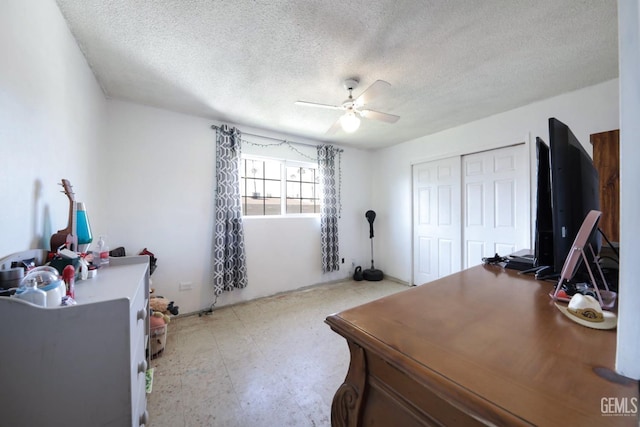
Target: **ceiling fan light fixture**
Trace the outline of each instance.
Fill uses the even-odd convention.
[[[352,110],[344,114],[340,119],[341,126],[344,131],[348,133],[353,133],[359,128],[360,124],[360,120]]]
[[[326,132],[326,135],[333,135],[337,130],[341,129],[346,133],[355,133],[359,128],[361,118],[380,121],[387,123],[395,123],[401,118],[395,115],[362,108],[391,85],[387,82],[382,80],[377,80],[373,83],[363,92],[359,96],[354,99],[352,92],[358,85],[358,78],[347,79],[344,83],[344,88],[348,90],[349,94],[348,98],[343,101],[341,105],[332,105],[303,101],[296,101],[295,104],[299,105],[336,110],[340,110],[345,113],[337,119]]]

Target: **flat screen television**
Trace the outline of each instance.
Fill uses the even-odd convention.
[[[599,210],[599,176],[591,158],[567,125],[554,118],[549,118],[549,147],[547,156],[544,142],[537,137],[538,161],[538,184],[536,214],[535,246],[536,266],[547,267],[546,275],[559,275],[579,229],[590,210]],[[594,232],[589,241],[597,255],[600,249],[600,235]]]
[[[549,147],[540,137],[536,137],[537,178],[536,207],[536,217],[534,243],[534,266],[554,266],[552,201],[551,186],[550,151]]]

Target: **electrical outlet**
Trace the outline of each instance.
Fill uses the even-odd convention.
[[[192,290],[193,286],[192,282],[180,282],[179,285],[179,291],[185,291]]]

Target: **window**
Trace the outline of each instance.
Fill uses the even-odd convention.
[[[313,164],[248,157],[243,156],[241,160],[240,177],[242,207],[244,216],[254,216],[320,213],[318,188],[319,180],[317,166]]]

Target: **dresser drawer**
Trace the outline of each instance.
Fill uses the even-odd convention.
[[[135,426],[150,426],[149,420],[149,416],[148,412],[146,408],[146,396],[143,388],[143,393],[137,406],[137,413],[136,411],[137,416],[133,424]]]
[[[146,286],[142,282],[138,287],[131,303],[130,329],[131,333],[131,352],[133,356],[138,348],[144,348],[145,346],[144,342],[146,334],[148,336],[148,318],[149,314],[148,301],[148,291]]]
[[[149,308],[148,304],[149,300],[147,281],[145,280],[140,282],[131,302],[130,327],[131,387],[132,421],[132,426],[144,425],[148,425],[148,416],[146,413],[146,380],[145,373],[148,368],[146,352],[148,345],[149,317]]]
[[[138,356],[138,361],[134,366],[132,374],[132,382],[131,386],[132,394],[132,413],[133,419],[132,424],[135,426],[140,425],[141,418],[146,412],[146,381],[145,372],[148,367],[145,358]],[[141,353],[144,357],[144,352]],[[141,424],[145,424],[145,422],[141,423]]]

